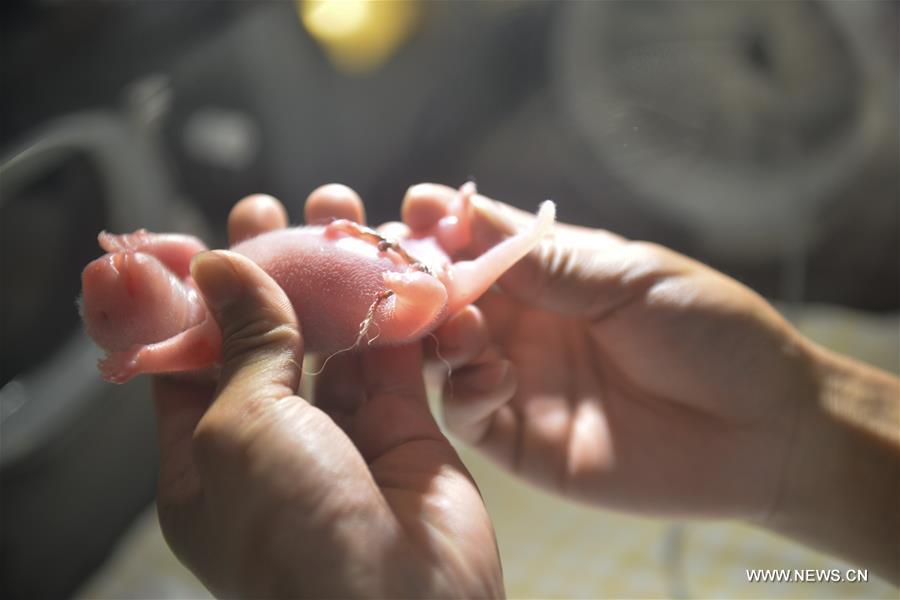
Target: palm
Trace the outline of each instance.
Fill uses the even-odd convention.
[[[791,385],[791,370],[799,361],[786,361],[784,326],[762,300],[729,279],[705,270],[672,276],[661,273],[622,302],[594,319],[577,319],[529,307],[503,294],[492,294],[480,303],[494,342],[517,369],[517,391],[478,442],[488,453],[524,476],[557,491],[589,501],[632,510],[713,515],[719,505],[741,514],[765,510],[773,497],[778,473],[767,473],[760,456],[782,452],[789,437],[789,418],[772,439],[759,438],[764,422],[781,413],[767,399],[783,396],[783,387]],[[735,485],[732,472],[744,472],[747,485]]]

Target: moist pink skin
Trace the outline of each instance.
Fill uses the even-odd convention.
[[[123,351],[135,345],[143,345],[169,338],[197,324],[205,318],[205,311],[195,288],[180,278],[152,255],[140,252],[118,252],[107,254],[90,263],[83,271],[82,314],[87,332],[98,345],[110,351]]]
[[[302,325],[305,346],[309,351],[328,353],[352,346],[357,341],[361,323],[378,296],[387,290],[385,274],[403,279],[420,277],[431,284],[411,282],[414,288],[405,295],[415,294],[418,304],[411,315],[401,309],[404,293],[397,293],[377,304],[374,324],[366,337],[372,344],[385,345],[403,343],[425,333],[425,329],[439,320],[447,308],[446,288],[434,277],[420,273],[410,273],[408,265],[387,253],[380,252],[374,244],[339,232],[331,233],[327,227],[309,226],[266,233],[234,246],[232,250],[248,257],[262,267],[285,291]]]
[[[553,226],[553,203],[543,204],[534,228],[511,237],[472,261],[451,262],[450,255],[468,244],[473,184],[465,184],[449,208],[449,214],[430,230],[396,242],[397,246],[381,245],[372,231],[345,220],[327,225],[300,227],[269,232],[235,245],[232,250],[253,260],[281,286],[291,302],[301,324],[306,351],[327,354],[361,345],[387,345],[407,343],[427,335],[456,312],[477,299],[500,275],[531,250]],[[169,373],[195,371],[218,364],[222,336],[188,273],[192,256],[207,248],[194,237],[169,234],[151,234],[143,230],[118,237],[101,232],[99,242],[108,253],[92,262],[83,270],[81,312],[87,333],[108,355],[98,366],[105,380],[122,383],[141,373]],[[361,325],[374,306],[370,325],[361,331]]]

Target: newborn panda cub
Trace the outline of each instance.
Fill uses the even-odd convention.
[[[264,233],[230,248],[256,262],[286,293],[302,326],[306,350],[326,355],[362,345],[399,345],[424,337],[464,307],[478,299],[504,272],[532,250],[552,228],[556,208],[550,200],[542,203],[533,226],[507,238],[472,260],[453,261],[450,256],[468,245],[471,235],[471,199],[476,192],[473,183],[463,184],[448,208],[448,214],[427,230],[412,232],[404,239],[390,239],[369,228],[344,219],[320,226],[303,226]],[[220,359],[221,333],[189,274],[192,257],[208,248],[193,236],[152,233],[140,230],[123,236],[100,232],[99,243],[106,254],[88,264],[82,274],[81,314],[88,334],[108,355],[98,365],[104,379],[120,384],[141,373],[191,372],[216,365]]]

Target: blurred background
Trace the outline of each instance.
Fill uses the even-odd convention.
[[[75,306],[81,268],[98,254],[97,231],[159,230],[196,232],[214,246],[223,244],[227,211],[245,194],[263,192],[280,197],[298,223],[306,195],[320,184],[339,180],[361,192],[373,223],[396,218],[403,193],[413,182],[436,181],[455,186],[474,176],[481,192],[532,211],[546,197],[557,201],[560,219],[666,244],[729,273],[773,300],[805,333],[831,347],[895,372],[900,368],[900,153],[898,114],[898,3],[877,1],[661,2],[369,2],[362,0],[290,2],[7,0],[0,6],[0,469],[0,597],[198,597],[204,589],[176,563],[161,539],[152,506],[156,464],[152,410],[145,380],[118,387],[101,383],[94,367],[98,354],[81,331]],[[728,524],[671,524],[574,507],[516,483],[464,450],[495,520],[511,597],[897,597],[887,584],[748,586],[744,567],[831,568],[840,563],[759,533]]]

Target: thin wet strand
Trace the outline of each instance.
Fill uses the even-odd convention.
[[[370,306],[364,318],[360,323],[358,333],[354,343],[329,355],[316,372],[303,371],[304,375],[316,377],[322,373],[330,360],[336,356],[359,348],[369,331],[374,322],[374,317],[378,307],[381,303],[392,296],[394,292],[390,290],[385,290],[379,294]],[[380,327],[377,335],[368,341],[369,346],[381,334]]]

